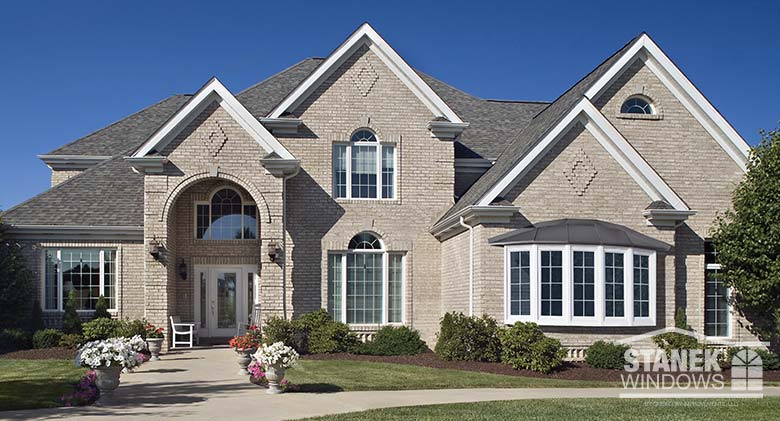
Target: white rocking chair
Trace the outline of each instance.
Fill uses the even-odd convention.
[[[177,348],[181,346],[185,346],[189,348],[193,348],[193,344],[197,339],[196,333],[197,331],[197,327],[195,323],[182,323],[179,316],[170,316],[172,332],[172,348]],[[177,341],[177,336],[183,336],[187,338],[187,340],[181,340]]]

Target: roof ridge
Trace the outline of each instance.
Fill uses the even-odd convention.
[[[91,136],[115,126],[120,123],[126,120],[176,97],[181,97],[192,96],[192,94],[174,94],[145,107],[142,109],[125,116],[113,122],[108,125],[93,131],[61,146],[47,153],[46,155],[55,154],[55,152]]]
[[[488,98],[490,99],[485,99],[483,100],[488,102],[507,103],[520,103],[541,104],[548,104],[552,103],[550,101],[542,100],[520,100],[498,99],[492,99]]]
[[[235,94],[236,98],[237,97],[245,92],[250,90],[267,82],[287,72],[292,70],[305,62],[312,60],[315,61],[320,60],[324,60],[324,58],[316,57],[308,57],[299,61],[294,64],[287,67],[248,87]]]

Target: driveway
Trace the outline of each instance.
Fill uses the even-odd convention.
[[[281,420],[390,407],[447,403],[546,398],[594,398],[617,397],[622,388],[564,389],[478,389],[346,392],[313,394],[309,393],[292,393],[274,396],[265,394],[265,390],[248,382],[247,377],[237,375],[238,368],[232,351],[227,348],[209,348],[165,354],[161,361],[146,363],[138,372],[122,375],[121,384],[115,393],[115,404],[109,407],[59,408],[0,412],[0,419],[60,419],[105,420],[107,415],[115,419],[140,420],[157,419],[162,417],[210,420]],[[765,388],[766,395],[780,395],[780,388]]]

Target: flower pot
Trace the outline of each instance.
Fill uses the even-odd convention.
[[[251,363],[251,355],[257,350],[254,348],[247,349],[237,349],[235,350],[237,357],[237,362],[240,368],[238,374],[241,375],[248,375],[250,374],[247,369],[249,364]]]
[[[266,393],[271,394],[277,394],[282,393],[281,383],[284,378],[285,374],[285,368],[281,366],[277,365],[271,365],[266,367],[265,376],[268,381],[268,388]]]
[[[112,403],[113,399],[113,394],[120,382],[120,375],[122,371],[122,367],[118,365],[113,365],[109,367],[103,367],[95,369],[95,383],[100,393],[98,401],[95,403],[98,405],[107,405]]]
[[[162,346],[163,338],[147,338],[146,340],[149,352],[151,353],[150,361],[159,361],[159,355]]]

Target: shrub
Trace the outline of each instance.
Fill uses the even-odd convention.
[[[426,351],[427,347],[421,339],[418,331],[405,326],[385,326],[377,331],[372,341],[368,342],[357,348],[358,353],[373,355],[414,355],[422,353]]]
[[[141,336],[142,338],[146,339],[147,332],[146,327],[148,323],[144,320],[140,319],[135,319],[133,320],[127,319],[122,323],[121,336],[127,338],[131,338],[137,335]]]
[[[696,338],[682,333],[674,332],[666,332],[652,337],[653,341],[657,346],[665,351],[667,356],[671,358],[672,350],[695,349],[703,349],[704,345],[699,343]]]
[[[99,295],[94,312],[93,319],[106,318],[111,318],[106,301],[103,295]]]
[[[84,337],[79,334],[63,334],[60,339],[58,344],[60,347],[64,347],[68,348],[75,349],[79,348],[85,341]]]
[[[780,369],[780,356],[771,351],[759,348],[752,350],[761,358],[763,370],[770,371]],[[725,356],[725,361],[722,361],[721,365],[723,368],[730,367],[734,356],[741,350],[750,349],[747,347],[731,347],[727,349]]]
[[[272,344],[276,342],[282,342],[286,345],[295,347],[293,338],[295,333],[291,322],[276,316],[272,316],[266,320],[265,326],[263,327],[262,332],[263,342],[267,344]]]
[[[499,334],[502,348],[502,358],[503,362],[510,365],[515,369],[527,369],[543,373],[549,373],[562,365],[566,350],[561,346],[560,341],[545,336],[537,324],[518,322],[509,328],[504,330]]]
[[[31,348],[31,339],[28,333],[20,329],[5,329],[0,332],[0,351],[11,351],[27,349]]]
[[[495,362],[500,360],[501,344],[498,335],[499,328],[497,322],[488,316],[476,317],[469,317],[459,313],[446,313],[441,321],[435,351],[440,357],[446,360],[481,361]]]
[[[623,369],[626,363],[624,354],[630,347],[629,345],[613,343],[614,342],[597,341],[587,348],[585,362],[594,368],[615,369]]]
[[[5,226],[0,220],[0,328],[9,328],[28,327],[32,298],[35,292],[35,281],[32,273],[28,268],[22,250],[22,246],[17,242],[8,238],[4,233]]]
[[[46,348],[51,348],[59,346],[60,339],[62,338],[63,334],[61,331],[54,329],[44,329],[35,332],[32,338],[33,347],[37,349]]]
[[[62,329],[64,333],[77,334],[82,334],[82,322],[76,310],[76,304],[75,291],[71,289],[64,304],[63,329]]]
[[[346,324],[334,321],[330,322],[313,330],[308,333],[308,352],[314,354],[325,353],[348,352],[353,351],[359,344],[358,337],[352,332]]]
[[[110,338],[121,337],[124,325],[122,321],[113,319],[100,318],[89,321],[83,324],[83,336],[86,341],[103,340]]]
[[[33,306],[31,314],[30,326],[32,331],[36,331],[45,329],[45,324],[43,318],[43,314],[40,302],[36,299]]]

